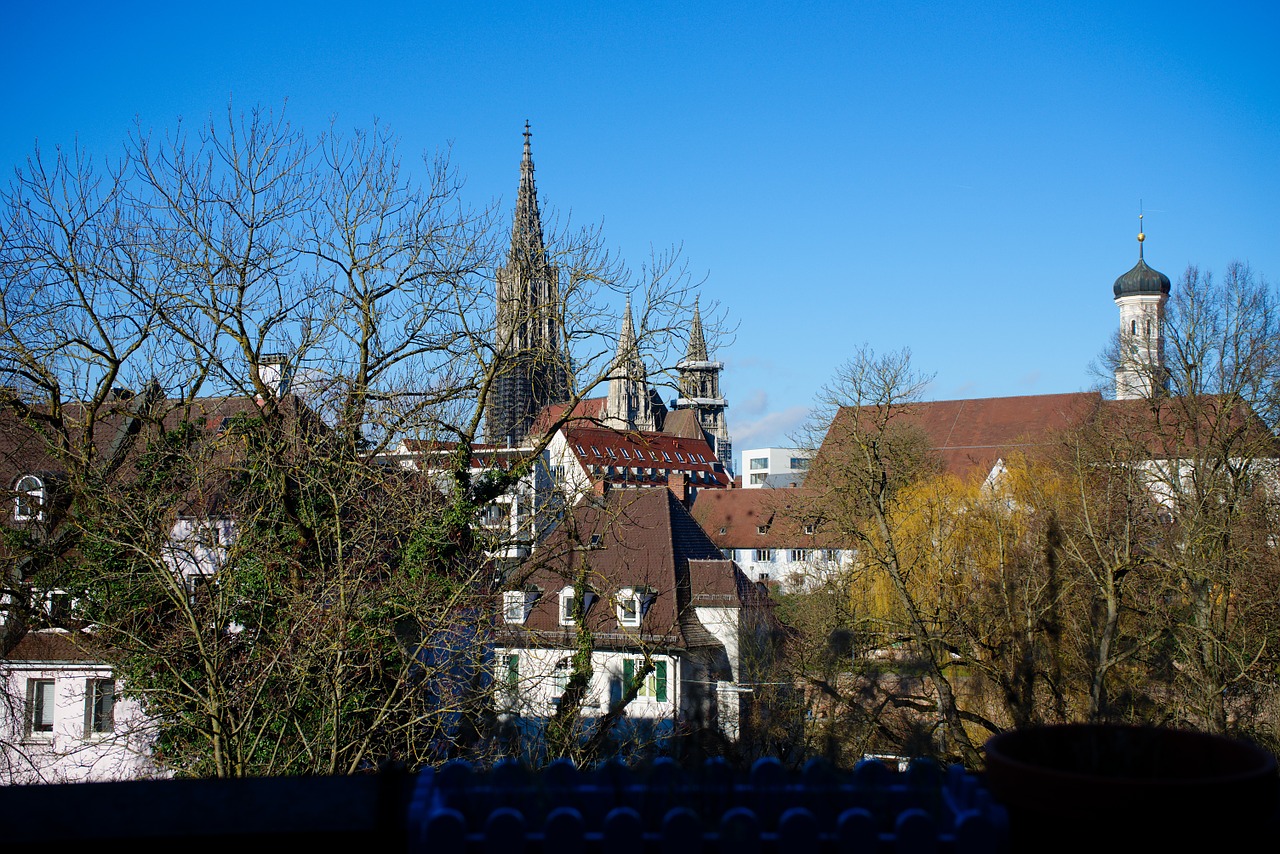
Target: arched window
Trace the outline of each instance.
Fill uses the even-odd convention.
[[[44,483],[40,478],[34,475],[24,475],[18,479],[14,487],[14,513],[13,518],[17,521],[41,520],[43,516],[43,508],[46,496]]]

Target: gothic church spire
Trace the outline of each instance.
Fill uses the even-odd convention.
[[[531,152],[531,132],[529,122],[525,121],[523,152],[520,170],[520,177],[515,214],[513,218],[512,237],[508,263],[536,265],[545,262],[545,247],[534,175],[534,165]]]

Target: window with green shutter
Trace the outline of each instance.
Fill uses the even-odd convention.
[[[657,700],[665,702],[667,699],[667,661],[656,661],[655,666],[654,680],[655,682],[655,696]]]

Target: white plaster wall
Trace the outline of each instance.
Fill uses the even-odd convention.
[[[114,732],[107,734],[85,733],[86,682],[90,679],[109,679],[113,675],[109,666],[80,663],[33,663],[6,666],[3,673],[4,696],[0,703],[0,737],[3,741],[3,763],[0,767],[0,781],[7,783],[79,782],[116,780],[155,776],[159,773],[151,759],[154,731],[138,702],[119,698],[120,682],[115,683],[117,696],[114,708]],[[55,707],[53,732],[26,734],[27,704],[27,683],[29,679],[51,679],[55,681]]]
[[[498,708],[528,717],[547,717],[554,713],[556,692],[554,675],[560,662],[572,659],[573,651],[568,649],[510,648],[499,647],[495,651],[495,672],[499,687]],[[623,659],[642,659],[643,655],[637,652],[601,651],[592,652],[592,678],[583,713],[590,716],[607,712],[610,704],[610,683],[615,680],[620,686],[623,675]],[[674,718],[678,712],[679,682],[678,658],[670,655],[652,655],[653,660],[667,662],[667,698],[664,702],[652,697],[639,696],[627,706],[627,716],[635,718]],[[503,685],[507,675],[506,657],[513,654],[520,656],[519,680],[513,693]]]

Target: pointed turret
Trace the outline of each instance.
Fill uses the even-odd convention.
[[[686,357],[677,366],[679,377],[680,397],[671,404],[674,410],[691,409],[696,411],[698,423],[711,443],[720,461],[732,472],[732,445],[725,414],[728,404],[720,392],[719,376],[724,364],[711,359],[707,346],[700,311],[700,302],[696,297]]]
[[[604,421],[605,425],[618,430],[631,430],[652,431],[657,430],[657,420],[647,381],[647,372],[638,348],[630,301],[628,297],[619,337],[618,345],[610,376]]]

